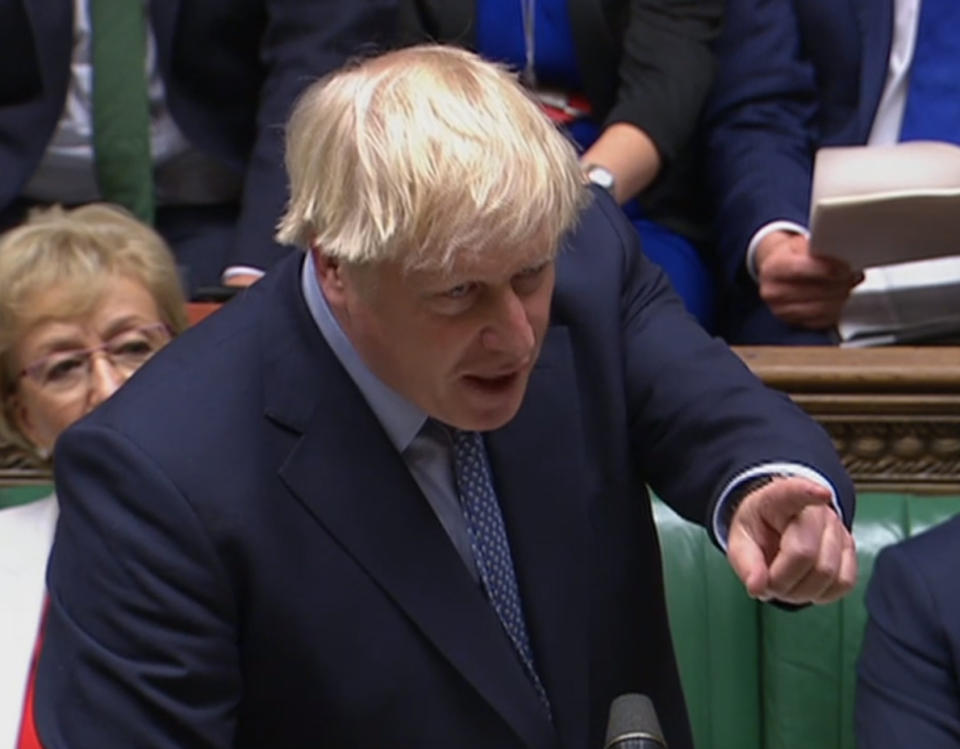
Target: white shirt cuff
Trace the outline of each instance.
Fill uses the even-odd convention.
[[[827,478],[817,471],[803,464],[788,462],[771,462],[757,465],[743,471],[732,479],[723,490],[715,506],[712,521],[713,532],[724,552],[726,552],[729,533],[729,526],[724,519],[729,516],[723,511],[729,499],[742,484],[748,481],[765,476],[775,476],[800,477],[821,485],[830,491],[833,507],[842,519],[843,515],[834,487]]]
[[[809,237],[809,230],[805,227],[794,222],[786,220],[777,220],[769,223],[760,228],[753,236],[748,245],[746,256],[746,268],[749,274],[754,281],[758,280],[756,264],[756,254],[759,243],[767,236],[775,231],[787,231]]]
[[[259,277],[263,276],[265,272],[261,269],[248,266],[229,266],[222,272],[221,280],[224,284],[231,278],[240,275],[255,275]]]

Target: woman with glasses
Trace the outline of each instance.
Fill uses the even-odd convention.
[[[34,214],[23,224],[0,237],[0,439],[21,446],[36,464],[50,466],[57,435],[108,397],[186,325],[185,304],[177,271],[167,245],[154,231],[118,209],[101,203],[70,210],[54,208]],[[56,499],[52,496],[36,502],[0,511],[0,619],[4,630],[0,642],[0,747],[15,746],[34,644],[42,614],[44,595],[44,573],[57,515]]]

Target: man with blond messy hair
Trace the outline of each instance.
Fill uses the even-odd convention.
[[[827,437],[786,399],[763,388],[723,345],[705,335],[636,245],[636,236],[612,200],[583,186],[575,152],[506,71],[461,50],[420,46],[358,63],[311,87],[288,124],[287,158],[292,197],[278,237],[306,249],[154,359],[113,399],[65,435],[57,449],[57,481],[63,509],[49,575],[51,601],[37,684],[37,722],[46,749],[99,746],[202,747],[598,747],[611,698],[631,690],[652,696],[672,749],[689,749],[691,742],[667,624],[658,549],[646,482],[685,515],[708,525],[752,595],[797,603],[833,600],[852,586],[857,566],[849,533],[854,493]]]

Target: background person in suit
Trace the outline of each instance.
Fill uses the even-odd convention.
[[[143,63],[148,77],[150,144],[154,166],[155,225],[173,248],[191,289],[221,282],[248,284],[290,250],[274,243],[272,235],[284,205],[286,189],[282,155],[282,127],[296,96],[310,81],[340,66],[348,57],[380,39],[393,26],[392,0],[346,3],[317,0],[164,0],[146,3],[149,34]],[[93,24],[88,0],[54,0],[41,6],[19,0],[0,0],[0,101],[0,230],[17,224],[31,205],[57,203],[73,205],[104,199],[94,169]]]
[[[915,747],[945,749],[960,746],[960,598],[957,594],[957,573],[960,543],[960,516],[946,523],[883,550],[876,561],[866,596],[868,619],[859,660],[855,710],[857,745],[861,749],[904,749]]]
[[[438,41],[463,45],[490,59],[507,63],[522,73],[523,81],[542,98],[547,110],[582,149],[581,161],[586,176],[612,193],[640,234],[643,251],[663,269],[690,311],[709,331],[715,320],[714,275],[701,254],[710,232],[698,191],[700,179],[692,136],[715,69],[710,44],[719,32],[722,12],[721,0],[421,0],[399,0],[399,38],[410,41]]]
[[[187,324],[180,282],[169,248],[155,232],[113,206],[93,204],[72,210],[38,209],[21,225],[0,238],[0,437],[24,448],[41,465],[49,466],[55,442],[61,431],[110,396],[146,360]],[[45,597],[44,574],[58,512],[55,495],[0,512],[0,620],[3,628],[0,649],[0,746],[15,747],[29,670]]]
[[[696,325],[657,268],[638,251],[636,234],[611,199],[584,186],[574,149],[506,71],[462,49],[432,47],[404,49],[347,69],[308,90],[289,123],[287,161],[293,194],[279,237],[309,249],[304,258],[290,257],[238,299],[173,343],[112,400],[60,438],[55,471],[63,506],[49,573],[51,600],[37,683],[37,724],[46,749],[80,746],[592,747],[600,744],[611,698],[631,689],[652,695],[672,748],[692,745],[671,645],[647,481],[686,515],[710,526],[751,594],[797,602],[831,600],[850,588],[857,568],[850,534],[853,490],[826,435],[785,397],[766,390],[731,352]]]
[[[727,316],[719,331],[733,343],[832,343],[828,331],[837,322],[843,305],[862,276],[842,262],[810,254],[807,229],[814,154],[822,146],[891,144],[900,140],[911,87],[915,50],[928,42],[918,36],[921,0],[728,0],[723,33],[719,43],[717,80],[706,111],[710,194],[716,197],[716,231],[726,293],[722,306]],[[942,24],[957,34],[957,22]]]

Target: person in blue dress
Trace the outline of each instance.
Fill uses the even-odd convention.
[[[713,276],[700,248],[708,242],[708,227],[698,195],[697,156],[692,141],[701,108],[712,80],[714,64],[710,44],[719,31],[723,0],[400,0],[399,35],[403,43],[434,41],[459,44],[516,68],[553,118],[580,146],[585,177],[609,190],[640,234],[644,252],[663,268],[690,311],[708,330],[713,328],[715,298]]]

